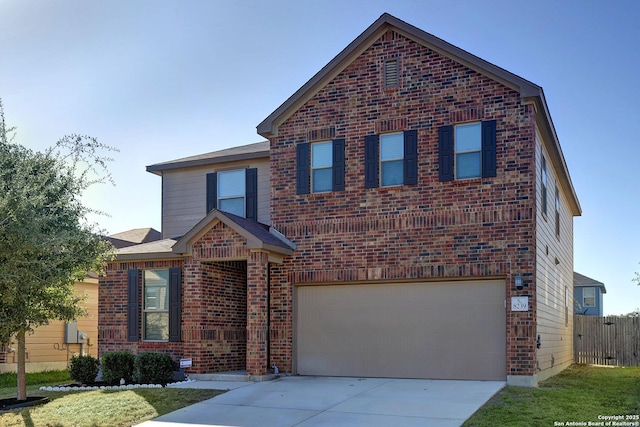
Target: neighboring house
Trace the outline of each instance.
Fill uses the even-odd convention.
[[[68,369],[68,361],[75,355],[83,354],[98,357],[98,276],[91,273],[85,280],[74,285],[75,295],[87,297],[81,304],[87,309],[87,315],[74,322],[52,321],[48,324],[36,328],[34,334],[26,334],[26,372],[38,372],[48,370]],[[6,346],[0,346],[0,372],[17,372],[17,343]]]
[[[509,384],[532,386],[572,364],[573,218],[582,213],[541,88],[536,85],[385,13],[270,115],[256,129],[267,141],[149,166],[147,170],[162,177],[162,240],[121,249],[100,283],[100,350],[160,351],[192,360],[191,374],[244,370],[250,375],[265,375],[275,363],[281,372],[305,375],[495,380],[506,380]]]
[[[606,292],[606,288],[604,284],[600,282],[575,272],[573,273],[574,299],[574,313],[579,314],[595,316],[603,316],[603,296]]]

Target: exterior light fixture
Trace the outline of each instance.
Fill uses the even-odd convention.
[[[522,274],[516,274],[514,278],[514,284],[517,290],[522,290],[524,286]]]

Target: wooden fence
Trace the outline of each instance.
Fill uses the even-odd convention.
[[[621,366],[640,366],[640,317],[619,317],[613,316],[601,317],[581,315],[574,315],[574,357],[576,363]]]

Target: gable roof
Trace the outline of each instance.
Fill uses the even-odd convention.
[[[574,271],[573,276],[573,283],[574,287],[600,287],[603,293],[606,293],[606,289],[605,285],[601,282],[578,273]]]
[[[181,255],[173,253],[172,248],[176,242],[174,239],[164,239],[161,240],[124,247],[117,250],[116,255],[116,260],[120,261],[127,260],[167,259],[168,258],[181,258]]]
[[[161,232],[149,227],[147,228],[143,228],[133,229],[118,233],[113,234],[105,237],[117,248],[122,248],[134,245],[156,241],[161,239]]]
[[[261,158],[268,158],[270,148],[269,141],[264,141],[230,148],[212,152],[188,157],[150,165],[145,168],[149,172],[159,175],[165,170],[206,165],[228,162],[254,159]]]
[[[284,255],[292,255],[296,248],[295,244],[271,227],[253,220],[248,219],[214,209],[208,215],[192,228],[189,232],[179,239],[173,247],[173,252],[184,254],[190,252],[190,244],[211,228],[215,220],[218,220],[242,236],[247,240],[247,247],[251,249],[264,249]]]
[[[533,104],[537,112],[536,117],[537,123],[550,156],[550,160],[558,172],[561,187],[566,195],[572,215],[581,215],[581,210],[546,102],[542,88],[527,80],[476,56],[385,12],[370,26],[279,107],[257,126],[257,132],[267,139],[278,135],[278,126],[282,123],[349,65],[387,31],[392,29],[400,34],[449,58],[497,81],[519,92],[525,102]]]

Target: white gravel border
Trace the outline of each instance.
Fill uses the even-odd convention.
[[[83,386],[79,387],[57,386],[43,386],[38,389],[44,391],[76,391],[99,390],[128,390],[144,388],[162,388],[162,384],[129,384],[127,385],[105,386]],[[185,384],[197,381],[189,379],[181,382],[169,383],[168,386],[175,384]]]

